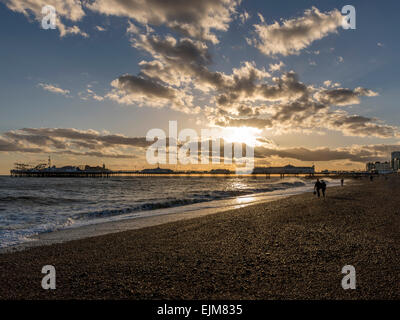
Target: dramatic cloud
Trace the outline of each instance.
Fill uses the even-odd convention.
[[[53,6],[56,10],[57,15],[56,26],[59,30],[61,38],[69,34],[78,34],[84,37],[88,37],[87,33],[81,31],[79,27],[75,25],[71,26],[67,26],[64,24],[64,20],[68,20],[74,22],[78,22],[85,16],[85,12],[83,10],[81,1],[77,0],[62,0],[64,1],[56,0],[0,0],[5,3],[10,10],[21,13],[28,17],[32,16],[40,23],[42,19],[46,14],[42,14],[42,8],[48,5]]]
[[[260,51],[267,55],[275,55],[280,54],[285,56],[293,54],[298,54],[302,49],[306,48],[315,41],[323,38],[332,33],[337,32],[337,29],[342,26],[343,17],[337,9],[326,13],[321,13],[317,8],[313,7],[304,12],[304,16],[297,18],[285,20],[280,25],[279,21],[269,25],[264,23],[264,19],[261,15],[261,24],[254,25],[257,37],[251,41]]]
[[[231,75],[223,73],[209,70],[212,60],[207,47],[204,43],[185,38],[178,41],[172,37],[167,37],[163,39],[155,36],[143,35],[132,40],[134,47],[144,50],[152,55],[156,60],[149,62],[141,62],[141,72],[151,78],[157,78],[171,85],[180,85],[183,83],[191,84],[197,89],[207,93],[210,90],[215,90],[226,95],[231,95],[231,99],[237,99],[234,97],[253,90],[255,82],[271,76],[265,69],[257,69],[254,62],[244,62],[240,68],[234,68]],[[220,99],[228,99],[223,97]]]
[[[134,90],[124,90],[135,92],[136,96],[142,92],[154,100],[161,105],[165,104],[160,100],[175,101],[175,92],[190,91],[190,86],[209,95],[210,103],[208,107],[204,108],[204,113],[211,122],[219,126],[251,126],[259,128],[273,128],[282,132],[311,130],[316,127],[339,131],[346,135],[361,136],[366,136],[370,135],[385,138],[397,136],[397,128],[380,123],[374,119],[349,114],[345,112],[331,110],[331,107],[359,104],[362,96],[370,97],[379,95],[374,91],[360,87],[353,89],[338,88],[340,84],[325,80],[324,87],[320,88],[302,83],[296,73],[292,71],[283,73],[278,77],[273,77],[264,69],[258,69],[254,62],[244,62],[240,68],[234,68],[231,74],[209,70],[212,60],[207,47],[204,43],[185,38],[178,41],[172,37],[162,38],[146,34],[132,38],[132,45],[150,54],[156,60],[140,62],[141,70],[139,77],[131,78]],[[270,71],[279,71],[284,63],[270,64]],[[147,84],[151,90],[147,91],[137,85],[138,80]],[[189,96],[194,96],[194,92],[190,92]]]
[[[399,132],[398,127],[388,125],[380,123],[375,119],[356,115],[351,115],[343,111],[328,111],[328,106],[314,102],[306,102],[296,101],[288,104],[278,104],[271,107],[273,113],[269,116],[253,117],[237,117],[236,115],[214,116],[210,117],[216,125],[224,127],[239,127],[243,126],[261,128],[259,129],[267,128],[274,129],[275,133],[296,132],[306,132],[328,130],[338,131],[347,136],[371,137],[388,138],[399,137]]]
[[[360,96],[376,96],[375,91],[359,87],[353,90],[340,88],[329,90],[306,85],[299,81],[297,74],[289,71],[278,78],[273,78],[274,84],[256,84],[247,91],[247,102],[254,100],[273,103],[259,105],[255,107],[250,105],[233,90],[229,95],[235,99],[230,99],[224,95],[220,95],[218,102],[221,106],[225,104],[242,103],[241,109],[247,110],[251,109],[257,112],[244,113],[237,109],[227,108],[210,108],[206,110],[209,120],[217,125],[226,127],[233,126],[248,126],[260,128],[272,128],[279,132],[302,131],[306,132],[318,128],[339,131],[345,135],[354,136],[373,136],[383,138],[399,137],[399,131],[397,127],[387,125],[376,119],[350,114],[342,110],[332,110],[333,106],[343,106],[360,103]]]
[[[88,8],[103,14],[127,17],[135,20],[140,24],[145,25],[149,24],[158,26],[165,25],[186,35],[200,39],[210,41],[214,43],[218,42],[217,36],[212,31],[226,31],[228,28],[237,5],[237,0],[177,0],[173,1],[159,0],[95,0],[87,5]]]
[[[65,89],[63,89],[54,85],[48,84],[40,83],[37,85],[41,87],[45,90],[53,93],[60,94],[66,96],[68,96],[70,93],[70,91]]]
[[[93,0],[84,4],[85,8],[107,15],[126,17],[128,35],[133,47],[146,53],[150,59],[139,62],[139,71],[136,75],[124,74],[113,80],[107,95],[98,95],[89,88],[77,95],[82,99],[94,99],[98,101],[110,99],[119,103],[136,106],[167,107],[189,114],[198,114],[202,111],[203,118],[196,121],[208,120],[211,125],[223,126],[269,128],[276,132],[333,130],[354,136],[373,136],[383,138],[399,137],[398,128],[381,122],[377,119],[351,114],[338,107],[360,104],[363,97],[378,96],[376,92],[360,87],[352,89],[341,88],[341,84],[326,80],[323,87],[301,82],[295,71],[283,72],[284,62],[274,63],[260,69],[253,61],[244,61],[230,72],[215,71],[209,47],[218,40],[215,32],[227,30],[234,15],[244,22],[250,17],[245,10],[241,16],[235,12],[239,1],[229,0],[178,0],[174,1],[156,0]],[[337,32],[342,23],[342,16],[338,10],[323,13],[314,7],[305,11],[303,16],[268,25],[260,14],[261,23],[254,26],[258,37],[250,42],[267,55],[283,55],[296,54],[308,47],[315,41]],[[34,16],[38,21],[42,17],[41,7],[46,4],[54,5],[61,19],[75,22],[81,20],[85,14],[80,1],[34,0],[3,0],[11,10]],[[164,25],[185,34],[181,39],[171,36],[157,36],[152,26]],[[76,25],[68,27],[61,23],[58,27],[62,36],[69,33],[86,35]],[[57,86],[41,83],[43,90],[68,96],[70,92]],[[60,136],[46,141],[54,147],[61,146]],[[75,141],[74,146],[85,146],[87,141]],[[96,30],[103,31],[103,27],[97,25]],[[307,52],[319,54],[319,50]]]
[[[222,73],[209,71],[207,67],[211,64],[211,57],[208,51],[208,47],[204,43],[186,38],[178,40],[170,36],[164,39],[156,36],[146,35],[142,35],[132,39],[132,46],[145,51],[152,55],[155,60],[148,62],[141,62],[141,72],[148,77],[161,80],[166,83],[172,85],[179,86],[183,84],[192,84],[199,90],[206,91],[222,84],[224,80]]]
[[[64,154],[125,159],[126,158],[132,158],[136,157],[134,151],[141,150],[152,143],[147,142],[145,137],[128,137],[123,135],[113,134],[102,134],[94,130],[60,129],[62,128],[26,128],[19,130],[9,131],[0,135],[0,151],[5,152],[51,153],[54,154]]]
[[[138,76],[127,76],[121,77],[112,83],[115,90],[107,96],[121,103],[136,103],[163,106],[171,104],[174,109],[186,112],[197,112],[197,108],[193,108],[191,101],[193,95],[192,88],[208,93],[215,91],[220,95],[216,98],[218,104],[225,104],[232,103],[241,99],[254,99],[253,94],[256,87],[255,83],[271,75],[263,69],[257,69],[253,62],[244,62],[240,68],[234,68],[230,75],[219,72],[210,71],[208,68],[212,61],[207,47],[204,43],[186,38],[178,40],[170,36],[163,38],[147,35],[141,35],[132,39],[132,45],[151,54],[156,60],[140,62],[141,71]]]
[[[37,154],[44,153],[73,155],[78,156],[88,156],[102,158],[129,159],[129,158],[142,157],[146,148],[153,143],[148,141],[143,137],[128,137],[123,135],[113,134],[102,134],[93,130],[64,129],[58,128],[26,128],[19,130],[4,132],[0,137],[0,152],[10,152],[33,153]],[[356,145],[348,147],[338,148],[333,149],[329,148],[318,148],[314,149],[302,148],[284,148],[273,146],[268,139],[264,139],[262,146],[255,147],[255,152],[256,162],[265,163],[265,161],[274,158],[290,159],[309,162],[327,161],[348,160],[353,162],[364,163],[370,161],[379,161],[386,160],[391,152],[400,149],[400,145],[396,144],[390,145]],[[223,154],[223,148],[220,153]]]

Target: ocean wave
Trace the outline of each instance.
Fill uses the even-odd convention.
[[[69,203],[81,202],[83,200],[67,198],[63,198],[44,196],[30,196],[24,195],[22,196],[6,196],[0,197],[0,203],[10,203],[10,202],[14,203],[25,204],[27,205],[32,204],[49,205],[53,205]]]
[[[261,197],[275,191],[279,194],[296,187],[312,186],[312,182],[301,178],[273,179],[246,177],[238,177],[218,179],[214,177],[210,178],[180,178],[179,182],[171,178],[167,180],[163,178],[138,178],[121,179],[125,184],[117,183],[112,179],[107,180],[87,179],[77,180],[67,184],[72,180],[66,180],[61,183],[57,180],[52,179],[30,180],[4,179],[5,191],[0,192],[0,248],[32,240],[31,236],[43,233],[90,224],[94,224],[100,221],[116,220],[144,216],[153,214],[152,210],[193,205],[193,208],[215,206],[209,201],[220,200],[228,200],[257,194]],[[175,211],[186,211],[182,208]]]
[[[270,192],[278,190],[282,190],[297,187],[305,186],[306,184],[300,181],[296,181],[294,182],[284,182],[275,184],[268,187],[260,188],[251,188],[251,189],[220,191],[218,190],[210,192],[188,194],[185,198],[169,198],[159,201],[155,201],[139,203],[135,205],[122,208],[116,208],[99,210],[97,211],[85,212],[74,215],[74,219],[78,220],[81,219],[90,219],[94,218],[114,216],[133,213],[136,212],[154,210],[187,205],[198,203],[237,197],[253,194]]]
[[[8,247],[19,244],[25,242],[34,241],[33,236],[40,234],[52,232],[63,229],[67,227],[71,227],[75,222],[72,218],[67,218],[65,221],[51,222],[37,225],[33,227],[27,228],[16,229],[10,228],[0,229],[0,249]]]

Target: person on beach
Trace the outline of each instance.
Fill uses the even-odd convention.
[[[344,184],[344,178],[341,178],[341,185],[343,188]]]
[[[325,181],[323,180],[321,180],[322,188],[321,188],[323,196],[325,199],[325,195],[326,187],[327,187]]]
[[[325,198],[326,183],[322,180],[317,179],[317,180],[314,187],[314,194],[316,190],[316,192],[319,199],[320,197],[320,192],[321,190],[324,198]]]

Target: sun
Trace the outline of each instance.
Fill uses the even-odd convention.
[[[251,127],[227,127],[222,130],[222,138],[227,141],[230,142],[244,143],[250,145],[254,146],[257,145],[257,138],[259,137],[262,130],[260,129],[255,128]]]

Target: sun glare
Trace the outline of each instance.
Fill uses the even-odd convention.
[[[226,141],[231,142],[245,143],[249,145],[253,145],[253,146],[257,145],[257,139],[261,133],[261,129],[259,129],[251,127],[229,127],[223,129],[222,136]]]

